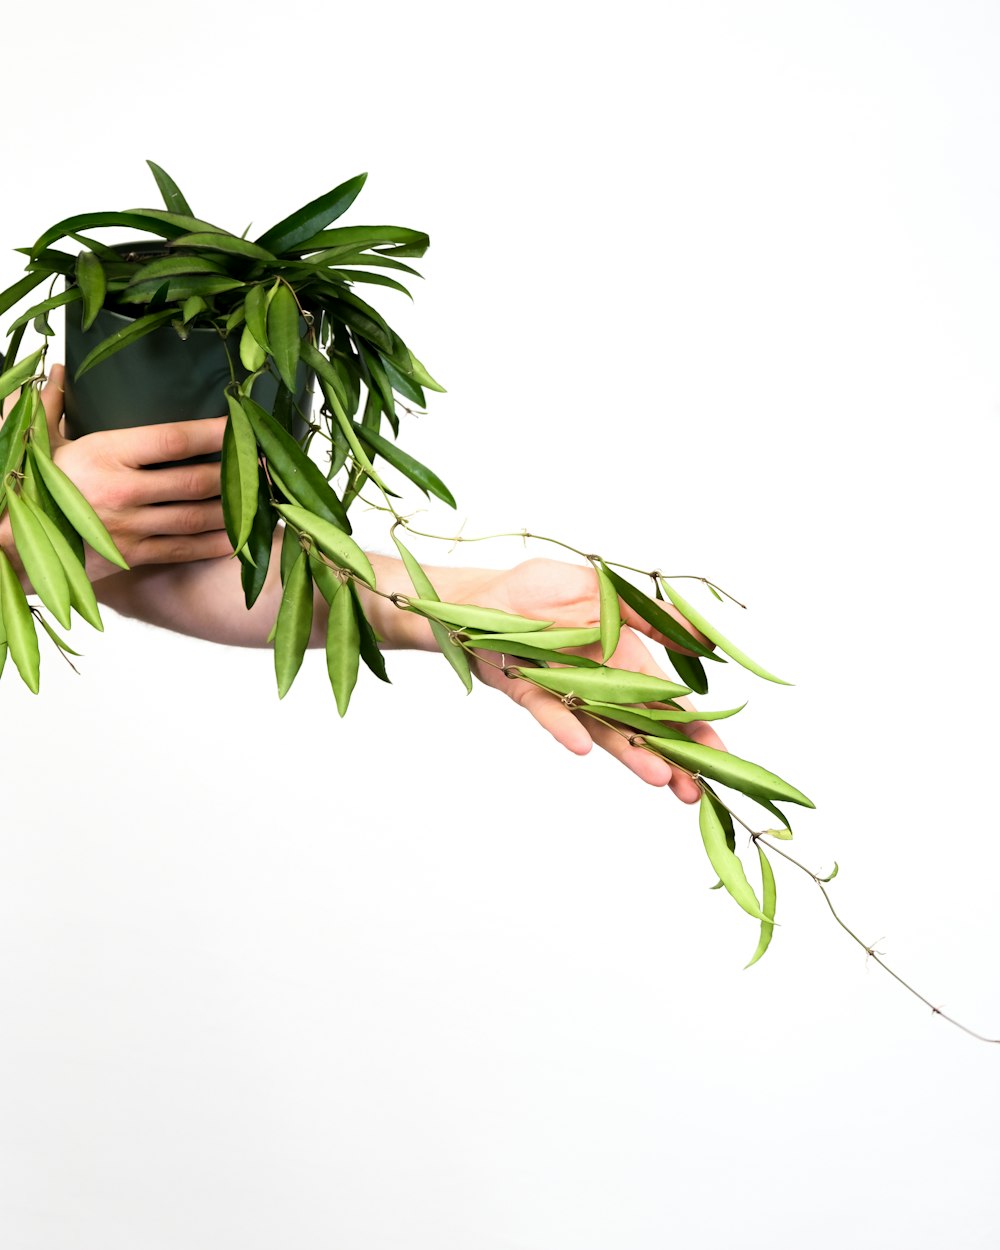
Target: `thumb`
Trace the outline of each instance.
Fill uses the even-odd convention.
[[[62,364],[54,364],[50,369],[47,380],[41,392],[41,398],[45,412],[50,440],[54,449],[66,441],[61,432],[61,422],[64,404],[64,390],[65,370]]]

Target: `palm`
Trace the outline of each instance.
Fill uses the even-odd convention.
[[[628,736],[573,713],[557,697],[526,682],[508,679],[496,664],[496,656],[486,656],[475,666],[480,680],[506,694],[525,709],[565,747],[576,754],[586,754],[596,742],[651,785],[668,786],[684,802],[697,802],[701,792],[691,778],[642,747],[630,745]],[[561,627],[586,627],[598,624],[600,615],[596,576],[590,569],[538,558],[526,562],[510,570],[498,571],[476,595],[478,602],[517,614],[550,621]],[[669,678],[656,663],[638,631],[657,644],[666,640],[621,603],[623,624],[619,644],[610,662],[616,667]],[[726,748],[709,723],[696,722],[682,727],[694,740],[719,749]],[[600,660],[600,646],[578,648],[581,655]],[[679,703],[690,710],[695,710],[690,700],[680,698]],[[668,604],[665,609],[690,628]]]

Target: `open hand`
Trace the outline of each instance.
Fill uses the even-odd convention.
[[[592,627],[600,622],[599,595],[596,574],[590,569],[548,559],[531,559],[509,570],[475,570],[476,584],[468,588],[460,602],[473,602],[524,616],[553,621],[557,627]],[[669,786],[678,798],[687,803],[698,802],[700,790],[690,777],[650,751],[628,743],[627,736],[569,709],[555,696],[525,680],[508,679],[496,665],[496,653],[481,653],[483,659],[474,666],[479,679],[509,696],[572,753],[586,755],[596,743],[652,786]],[[616,667],[675,680],[657,664],[639,635],[661,644],[667,640],[619,600],[623,625],[618,646],[609,663]],[[725,745],[708,722],[677,725],[695,741],[724,751]],[[705,645],[713,645],[668,604],[662,606]],[[600,644],[577,649],[578,653],[600,661]],[[675,700],[688,710],[696,710],[688,698]],[[672,650],[684,651],[670,643]]]

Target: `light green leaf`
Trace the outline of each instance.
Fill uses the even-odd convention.
[[[771,866],[759,841],[756,844],[760,861],[762,876],[762,909],[765,918],[761,922],[761,931],[758,945],[752,958],[745,967],[748,968],[758,961],[768,948],[773,933],[776,908],[776,884]]]
[[[818,881],[825,883],[832,881],[839,873],[839,864],[835,861],[832,871],[828,875],[819,877]]]
[[[14,543],[26,574],[34,591],[63,627],[70,628],[70,592],[62,566],[44,530],[27,505],[14,490],[8,489],[7,502]]]
[[[600,619],[600,636],[603,662],[607,665],[618,646],[622,623],[620,613],[618,593],[605,567],[599,564],[595,566],[599,587]]]
[[[40,349],[32,355],[6,369],[0,376],[0,402],[36,376],[44,349]]]
[[[299,321],[299,309],[294,295],[288,286],[282,283],[273,294],[267,314],[267,334],[271,347],[271,353],[282,380],[294,395],[296,388],[296,376],[300,352]]]
[[[34,619],[15,571],[4,552],[0,548],[0,614],[11,656],[24,682],[33,693],[37,694],[39,689],[39,654],[37,634],[34,625]]]
[[[749,914],[760,920],[767,919],[746,877],[741,861],[727,844],[725,830],[710,796],[703,793],[700,803],[699,823],[703,842],[710,861],[728,893]]]
[[[608,668],[565,671],[557,669],[541,670],[518,668],[520,676],[561,695],[574,695],[582,699],[609,703],[636,704],[676,698],[688,693],[687,689],[669,681],[648,674],[613,668]]]
[[[428,623],[439,648],[459,677],[467,691],[471,693],[473,683],[469,657],[464,648],[451,640],[448,629],[440,621],[428,619]],[[392,532],[393,540],[398,550],[405,569],[416,592],[423,599],[440,603],[440,599],[421,565],[403,544],[394,528]]]
[[[353,539],[326,520],[311,513],[304,508],[293,505],[278,505],[277,510],[296,530],[311,537],[317,547],[336,564],[353,572],[371,588],[375,588],[375,574],[367,556]]]
[[[768,671],[751,659],[724,636],[698,611],[661,577],[660,582],[666,594],[674,605],[691,624],[739,664],[762,678],[779,684],[792,685]]]
[[[360,634],[353,599],[346,585],[342,582],[339,590],[330,603],[326,639],[326,656],[328,673],[340,716],[345,716],[358,676],[360,663]]]
[[[108,561],[125,570],[129,567],[115,545],[110,535],[97,514],[75,485],[52,460],[38,453],[32,446],[29,451],[35,467],[44,481],[54,499],[71,524],[89,545]]]
[[[94,591],[84,567],[56,522],[25,494],[23,501],[32,512],[45,533],[62,567],[69,589],[71,605],[87,623],[99,631],[103,631],[103,623]]]
[[[424,615],[454,625],[507,633],[531,632],[549,628],[553,622],[540,621],[474,605],[455,604],[419,598],[408,598],[406,606]]]
[[[811,808],[816,805],[799,790],[759,765],[718,749],[688,740],[684,742],[652,736],[647,739],[649,745],[654,747],[668,759],[693,772],[709,777],[755,798],[776,799],[793,802]]]
[[[304,551],[300,551],[286,581],[275,627],[274,642],[274,656],[279,698],[283,698],[292,684],[301,666],[311,633],[313,610],[313,592],[308,560]]]

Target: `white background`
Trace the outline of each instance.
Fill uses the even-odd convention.
[[[747,650],[797,684],[777,688],[730,665],[703,706],[750,705],[724,728],[728,746],[795,781],[819,804],[798,819],[795,852],[814,868],[842,865],[832,891],[845,917],[932,1000],[983,1032],[1000,1033],[994,626],[1000,276],[1000,20],[993,3],[541,4],[22,6],[4,18],[2,285],[20,273],[13,251],[67,213],[155,203],[146,156],[170,169],[201,216],[254,232],[362,168],[371,177],[349,220],[416,225],[433,236],[414,306],[389,291],[379,303],[447,388],[407,438],[460,496],[459,520],[437,507],[424,519],[441,533],[531,527],[625,562],[709,575],[749,604],[747,613],[697,599]],[[4,677],[0,886],[0,1240],[12,1250],[184,1250],[313,1246],[366,1250],[651,1250],[661,1247],[996,1247],[998,1052],[955,1031],[895,985],[837,927],[808,878],[778,865],[780,928],[763,963],[744,973],[756,926],[711,885],[694,811],[603,757],[570,758],[506,701],[481,688],[468,701],[441,660],[390,655],[391,689],[364,679],[346,722],[337,718],[318,653],[280,705],[267,652],[222,651],[111,617],[105,637],[81,634],[81,679],[48,653],[38,700]],[[515,562],[519,543],[457,551],[423,543],[427,560]],[[368,544],[386,550],[384,530],[368,518]]]

